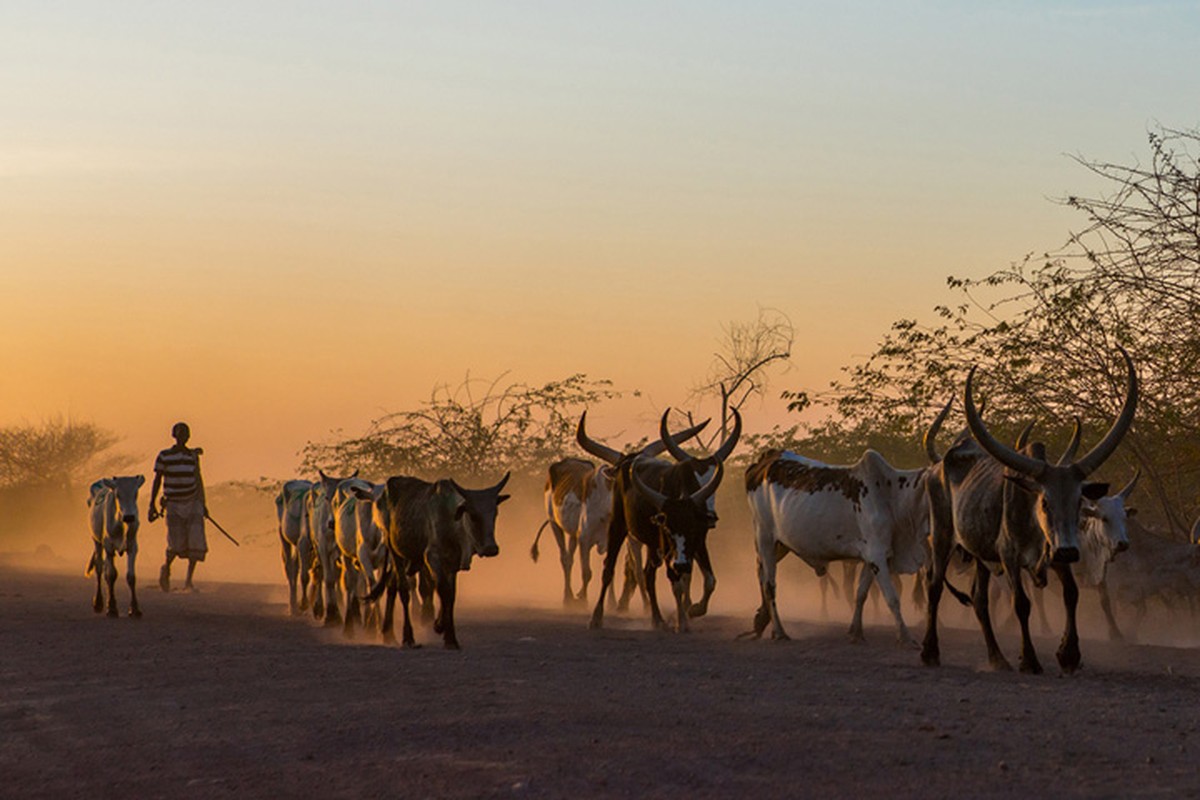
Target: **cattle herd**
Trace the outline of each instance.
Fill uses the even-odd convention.
[[[1079,458],[1080,424],[1065,452],[1053,461],[1026,428],[1011,447],[994,438],[975,403],[975,370],[968,376],[963,397],[967,426],[940,455],[935,440],[952,406],[948,402],[924,434],[928,466],[900,471],[871,449],[850,466],[832,466],[783,449],[762,452],[745,471],[745,489],[753,526],[761,602],[748,635],[787,638],[777,605],[777,563],[793,553],[822,576],[834,560],[859,566],[850,636],[861,639],[864,602],[876,584],[893,616],[900,640],[918,646],[902,616],[898,576],[914,575],[927,616],[920,660],[939,665],[938,616],[944,589],[975,611],[993,668],[1010,668],[997,642],[989,609],[998,596],[991,579],[1001,575],[1021,631],[1020,670],[1035,673],[1043,671],[1030,635],[1030,614],[1035,605],[1046,624],[1040,593],[1053,572],[1062,591],[1066,625],[1056,657],[1063,672],[1073,672],[1081,663],[1076,614],[1080,586],[1097,589],[1111,638],[1122,637],[1112,609],[1113,600],[1134,606],[1141,617],[1150,598],[1194,603],[1200,594],[1200,544],[1173,542],[1127,524],[1135,510],[1127,504],[1138,476],[1117,492],[1087,479],[1113,454],[1133,422],[1139,386],[1133,362],[1122,349],[1128,376],[1121,413],[1098,444]],[[402,601],[402,646],[415,646],[411,611],[431,622],[447,648],[459,648],[453,615],[459,573],[470,569],[474,558],[498,555],[494,528],[508,475],[489,488],[468,489],[448,477],[433,482],[397,475],[378,483],[320,473],[318,481],[288,480],[275,499],[291,613],[310,613],[352,635],[358,625],[378,630],[385,642],[396,642],[393,625],[396,596]],[[733,410],[729,433],[710,457],[694,457],[682,447],[708,423],[671,433],[666,411],[661,418],[658,438],[640,450],[623,453],[589,437],[584,412],[576,429],[579,447],[604,463],[569,457],[550,465],[544,492],[545,519],[530,554],[537,560],[540,534],[549,526],[560,552],[564,605],[588,601],[591,549],[603,556],[601,579],[588,625],[602,627],[606,605],[625,607],[634,591],[643,593],[654,627],[687,631],[689,620],[704,616],[717,584],[706,535],[718,522],[713,498],[741,432],[742,418]],[[138,477],[99,480],[91,487],[91,525],[95,549],[88,568],[96,574],[95,610],[115,616],[116,555],[126,554],[131,616],[139,616],[135,573]],[[656,579],[662,566],[676,603],[670,624],[658,604]],[[693,602],[690,589],[693,564],[703,576],[701,597]],[[625,582],[618,602],[614,582],[622,552]],[[577,594],[571,584],[576,557],[583,578]],[[970,587],[962,592],[950,582],[970,574]]]

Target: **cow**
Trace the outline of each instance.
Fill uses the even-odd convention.
[[[382,488],[358,477],[352,477],[338,483],[334,491],[331,503],[335,539],[342,568],[341,572],[342,586],[346,602],[343,624],[343,633],[348,638],[352,637],[358,624],[371,625],[373,608],[366,611],[360,608],[360,598],[369,592],[375,582],[375,565],[383,556],[381,549],[383,537],[374,520],[373,500],[382,494]]]
[[[128,615],[134,619],[142,616],[137,600],[135,563],[138,550],[137,535],[140,523],[137,502],[138,491],[145,481],[144,475],[103,478],[91,484],[88,497],[89,518],[94,550],[87,567],[86,574],[96,573],[96,592],[92,609],[98,613],[105,608],[101,579],[108,584],[107,617],[118,617],[114,586],[117,575],[115,557],[124,553],[126,557],[126,579],[131,595]]]
[[[586,411],[580,418],[576,440],[585,451],[606,461],[615,469],[612,512],[608,534],[600,595],[589,622],[592,629],[602,627],[605,596],[613,582],[616,560],[627,537],[646,546],[643,574],[654,628],[666,628],[666,623],[658,606],[654,580],[659,566],[668,561],[666,571],[676,599],[676,631],[685,632],[688,627],[687,583],[696,554],[704,548],[704,540],[713,517],[708,504],[724,473],[721,463],[703,485],[698,481],[694,463],[669,463],[655,456],[697,434],[707,425],[708,421],[671,435],[666,426],[669,408],[660,421],[660,439],[638,452],[623,454],[592,439],[586,433]],[[735,410],[735,430],[740,431],[740,418]]]
[[[1136,515],[1136,509],[1127,503],[1141,475],[1137,470],[1129,483],[1115,495],[1107,495],[1094,501],[1085,500],[1081,510],[1083,519],[1080,532],[1081,545],[1079,566],[1076,572],[1079,585],[1098,590],[1101,605],[1108,627],[1108,635],[1111,640],[1120,641],[1124,638],[1117,624],[1113,610],[1108,585],[1108,572],[1117,555],[1130,549],[1127,521]]]
[[[1023,637],[1019,666],[1024,673],[1042,673],[1029,632],[1030,601],[1020,575],[1028,570],[1037,586],[1045,586],[1047,569],[1053,570],[1062,584],[1067,623],[1056,657],[1062,671],[1072,673],[1081,663],[1075,614],[1079,592],[1070,565],[1079,560],[1079,517],[1084,497],[1095,501],[1107,493],[1107,484],[1085,481],[1113,453],[1132,424],[1138,400],[1137,376],[1131,358],[1121,349],[1129,373],[1121,413],[1101,441],[1077,461],[1071,452],[1054,464],[1046,460],[1044,445],[1035,442],[1020,452],[997,441],[983,421],[974,401],[975,366],[966,377],[965,410],[973,440],[957,442],[934,468],[928,486],[933,557],[928,590],[926,631],[921,653],[922,663],[933,667],[941,663],[936,619],[948,561],[956,546],[975,559],[972,604],[985,639],[989,662],[994,669],[1012,669],[996,642],[989,612],[988,587],[993,568],[1005,572]]]
[[[314,489],[312,482],[305,480],[289,480],[283,484],[275,500],[284,569],[289,588],[289,611],[293,616],[302,613],[309,607],[308,587],[313,558],[312,542],[309,530],[309,517],[307,511],[308,494]]]
[[[693,473],[696,485],[706,483],[720,466],[728,459],[740,438],[741,418],[737,410],[733,409],[734,426],[717,451],[706,457],[693,457],[672,440],[667,429],[668,408],[660,420],[660,440],[666,445],[667,450],[680,466]],[[690,599],[690,572],[686,577],[688,614],[692,618],[704,616],[716,585],[716,580],[707,545],[707,536],[699,538],[694,558],[702,573],[704,582],[703,594],[699,602],[692,603]],[[706,510],[708,529],[715,528],[718,518],[715,507],[715,495],[710,494],[706,501]]]
[[[868,449],[855,465],[833,466],[784,450],[767,450],[745,472],[745,486],[755,532],[758,575],[762,600],[751,635],[760,637],[770,622],[772,639],[788,639],[776,607],[776,563],[788,553],[795,553],[819,574],[824,575],[830,562],[841,560],[859,561],[866,565],[859,578],[849,635],[856,641],[863,640],[862,610],[873,579],[877,583],[896,622],[899,641],[916,645],[903,619],[893,574],[915,574],[926,562],[927,515],[924,492],[926,469],[900,470],[889,464],[878,452]]]
[[[329,476],[319,470],[319,480],[313,486],[307,497],[310,536],[312,541],[314,595],[313,612],[328,628],[343,624],[342,614],[340,610],[337,585],[342,574],[343,567],[340,548],[337,541],[332,503],[339,485],[344,481],[357,478],[358,470],[343,478]]]
[[[611,466],[598,467],[592,461],[570,457],[550,464],[544,490],[544,503],[547,519],[538,530],[530,552],[531,558],[536,562],[539,556],[538,541],[543,530],[549,525],[559,550],[564,579],[563,604],[568,606],[575,602],[586,603],[588,586],[592,577],[590,551],[594,546],[601,556],[605,553],[608,528],[612,513],[612,490],[614,475]],[[578,550],[581,575],[581,588],[577,596],[571,586],[571,570]]]
[[[395,643],[393,628],[395,598],[399,594],[403,612],[402,647],[416,647],[409,609],[410,578],[425,573],[431,579],[439,604],[433,630],[442,635],[445,649],[460,649],[456,635],[454,612],[458,573],[470,569],[474,555],[489,558],[500,554],[495,538],[495,524],[499,505],[510,497],[501,493],[510,476],[507,472],[499,483],[488,488],[475,490],[463,488],[452,479],[442,479],[432,483],[410,476],[395,476],[388,479],[383,492],[374,502],[379,519],[387,518],[386,541],[389,555],[383,577],[367,597],[376,601],[386,588],[387,596],[381,630],[385,642]]]
[[[1197,544],[1169,539],[1135,524],[1128,525],[1129,549],[1110,565],[1105,575],[1103,586],[1111,601],[1136,607],[1134,630],[1140,628],[1150,599],[1158,598],[1169,605],[1182,598],[1192,601],[1200,594],[1200,548]]]

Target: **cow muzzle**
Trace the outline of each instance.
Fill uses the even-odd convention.
[[[132,514],[125,514],[122,519],[125,525],[131,525],[137,521],[137,516]]]
[[[1129,542],[1123,540],[1118,542],[1117,542],[1115,550],[1118,553],[1124,552],[1129,549]]]
[[[499,553],[499,546],[493,542],[485,545],[480,552],[481,557],[496,557]]]
[[[1052,557],[1052,563],[1057,564],[1068,564],[1078,562],[1080,558],[1080,554],[1077,547],[1062,547],[1055,550]]]

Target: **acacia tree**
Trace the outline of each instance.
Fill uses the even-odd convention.
[[[935,307],[937,321],[929,326],[910,319],[896,321],[875,352],[814,398],[832,412],[824,427],[856,440],[902,433],[915,443],[934,410],[961,391],[967,370],[976,363],[992,402],[988,417],[1013,428],[1033,416],[1061,436],[1076,414],[1091,424],[1087,434],[1097,439],[1118,411],[1124,393],[1124,370],[1115,348],[1122,344],[1136,360],[1142,390],[1137,418],[1113,464],[1128,471],[1135,462],[1146,472],[1161,515],[1175,530],[1186,530],[1200,484],[1200,441],[1193,423],[1200,408],[1200,183],[1200,132],[1159,129],[1149,132],[1150,162],[1125,165],[1076,158],[1078,163],[1107,182],[1111,190],[1097,197],[1070,196],[1060,201],[1084,214],[1086,221],[1060,252],[1022,261],[979,279],[950,277],[947,284],[957,301]],[[801,427],[799,437],[821,432],[819,426]],[[798,392],[791,397],[802,405],[807,397]]]
[[[123,468],[131,462],[128,456],[112,453],[111,449],[121,440],[117,435],[90,422],[66,421],[57,417],[38,424],[13,425],[0,428],[0,488],[41,486],[69,489],[104,473]]]
[[[488,382],[467,377],[458,385],[441,384],[433,388],[429,399],[414,410],[391,413],[373,421],[364,435],[325,443],[308,443],[303,452],[303,469],[349,472],[355,469],[375,478],[396,474],[410,474],[432,477],[492,478],[503,471],[532,474],[571,451],[580,410],[592,404],[621,396],[607,380],[592,380],[582,373],[538,386],[505,382],[506,374]]]
[[[731,410],[740,410],[750,397],[761,394],[769,387],[770,367],[790,360],[795,334],[794,327],[789,317],[780,310],[760,307],[757,319],[747,322],[731,322],[723,326],[709,371],[704,381],[692,390],[692,398],[715,397],[719,399],[721,425],[710,438],[709,445],[725,440]],[[695,422],[689,413],[689,423]]]

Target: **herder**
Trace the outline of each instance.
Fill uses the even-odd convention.
[[[207,549],[204,520],[207,514],[205,492],[200,470],[199,457],[202,453],[202,449],[185,447],[191,435],[187,423],[179,422],[173,426],[171,433],[175,440],[175,445],[158,453],[154,468],[155,476],[151,491],[148,520],[153,521],[163,514],[166,518],[167,528],[166,561],[160,571],[159,585],[165,593],[170,590],[170,565],[176,557],[187,559],[188,567],[184,589],[193,590],[193,576],[197,562],[205,560]],[[155,505],[161,487],[163,496],[161,510]]]

